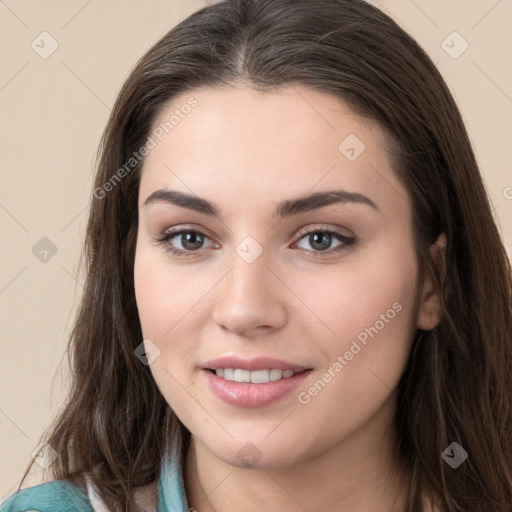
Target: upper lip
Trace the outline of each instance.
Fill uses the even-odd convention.
[[[309,368],[298,365],[292,363],[288,363],[278,359],[267,357],[258,357],[250,359],[244,359],[234,356],[227,356],[208,361],[204,364],[204,368],[213,370],[221,368],[239,369],[253,371],[269,369],[293,370],[296,374]]]

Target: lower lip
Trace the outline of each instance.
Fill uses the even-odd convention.
[[[313,370],[308,370],[298,373],[291,377],[265,383],[241,383],[233,381],[229,381],[219,377],[214,373],[203,368],[202,372],[205,373],[210,388],[216,396],[228,404],[246,408],[253,408],[268,405],[277,401],[298,387],[311,372]]]

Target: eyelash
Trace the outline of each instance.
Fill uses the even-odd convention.
[[[348,237],[336,230],[331,228],[309,228],[301,234],[296,243],[301,241],[305,237],[313,233],[320,233],[332,235],[343,244],[333,250],[317,251],[302,249],[298,249],[301,251],[311,252],[315,253],[315,257],[324,258],[332,254],[351,249],[356,243],[356,238]],[[185,233],[196,233],[208,239],[207,235],[198,230],[182,228],[178,228],[160,234],[156,239],[157,243],[165,246],[165,250],[170,253],[179,257],[191,257],[196,255],[201,250],[191,251],[185,251],[177,248],[169,244],[170,240],[178,235]]]

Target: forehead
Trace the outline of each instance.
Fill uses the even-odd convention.
[[[249,202],[265,197],[271,201],[311,191],[336,188],[372,194],[375,201],[396,201],[398,195],[405,197],[407,193],[393,170],[391,150],[393,141],[376,121],[357,115],[338,97],[297,85],[262,92],[246,87],[227,87],[195,89],[176,96],[161,109],[153,124],[151,135],[155,143],[145,160],[141,177],[139,205],[153,189],[165,187],[177,189],[203,196],[223,196],[226,200],[243,197]]]

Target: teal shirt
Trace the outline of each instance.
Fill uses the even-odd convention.
[[[8,498],[0,507],[0,512],[23,512],[27,511],[48,512],[95,512],[86,494],[77,487],[64,480],[56,480],[25,489],[19,491]],[[158,485],[157,512],[187,512],[188,508],[186,499],[181,471],[176,460],[170,458],[162,466],[162,470],[159,478]]]

